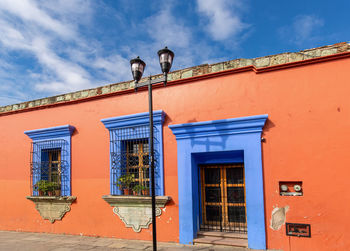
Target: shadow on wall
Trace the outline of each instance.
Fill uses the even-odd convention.
[[[189,127],[185,129],[186,133],[200,136],[205,133],[205,134],[203,138],[197,137],[192,137],[191,140],[191,144],[192,148],[197,145],[201,145],[205,146],[205,152],[210,152],[213,148],[218,150],[219,151],[223,151],[226,147],[227,137],[223,137],[228,135],[225,132],[225,128],[222,127],[227,127],[228,130],[229,128],[223,124],[227,121],[225,120],[219,120],[211,122],[210,122],[207,124],[207,128],[209,125],[209,130],[211,131],[215,131],[217,137],[214,139],[210,137],[206,137],[208,136],[206,132],[207,130],[200,131],[200,129],[197,133],[196,131]],[[201,123],[202,122],[193,122],[188,124],[189,126]],[[218,123],[221,123],[220,122],[224,123],[219,126]]]

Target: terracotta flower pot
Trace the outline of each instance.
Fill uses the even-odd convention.
[[[123,189],[123,194],[126,195],[132,195],[132,190],[130,189]]]

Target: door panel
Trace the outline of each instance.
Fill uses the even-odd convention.
[[[218,165],[206,165],[200,166],[201,177],[202,219],[201,230],[231,231],[234,232],[246,233],[246,214],[245,193],[244,170],[243,164]]]

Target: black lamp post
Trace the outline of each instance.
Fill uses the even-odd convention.
[[[149,110],[149,129],[150,133],[149,138],[150,149],[151,177],[151,185],[152,207],[152,225],[153,247],[153,251],[157,250],[156,227],[156,221],[155,198],[155,186],[154,163],[154,158],[153,121],[153,114],[152,91],[152,85],[163,82],[165,86],[167,82],[167,75],[171,68],[174,56],[174,53],[166,47],[158,51],[159,60],[160,64],[163,74],[163,76],[157,79],[153,79],[149,78],[146,82],[140,83],[139,82],[142,77],[146,64],[138,57],[134,59],[130,60],[132,74],[135,82],[135,90],[140,87],[148,85]]]

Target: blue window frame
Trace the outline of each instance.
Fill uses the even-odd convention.
[[[128,170],[137,168],[130,168],[128,162],[133,161],[133,165],[141,167],[144,171],[137,174],[135,173],[136,184],[142,181],[141,177],[143,177],[145,183],[149,184],[149,179],[148,162],[149,154],[145,149],[149,149],[148,145],[149,135],[149,113],[139,113],[141,114],[136,114],[103,119],[101,121],[109,131],[110,137],[110,191],[111,195],[120,195],[124,194],[118,183],[119,178],[123,175],[128,174]],[[154,125],[154,140],[155,162],[155,187],[156,195],[164,195],[163,153],[163,140],[162,127],[165,115],[163,111],[153,111]]]
[[[37,184],[40,180],[54,183],[56,187],[60,192],[60,196],[71,196],[71,136],[75,128],[69,125],[61,126],[34,130],[23,132],[32,139],[31,158],[31,187],[32,195],[35,196],[41,195],[37,188]]]

